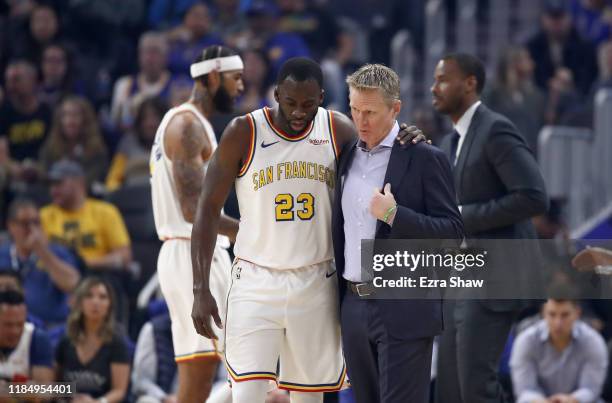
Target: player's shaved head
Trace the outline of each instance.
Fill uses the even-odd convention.
[[[278,75],[276,84],[278,85],[284,82],[287,78],[291,78],[296,81],[299,82],[310,80],[316,81],[320,88],[323,88],[323,74],[320,65],[311,59],[303,57],[296,57],[288,60],[282,65]]]

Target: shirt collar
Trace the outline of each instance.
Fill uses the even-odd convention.
[[[539,340],[543,343],[549,341],[549,330],[545,320],[542,320],[539,325],[538,332],[539,336]],[[572,339],[575,340],[579,338],[581,333],[580,328],[580,322],[578,319],[574,324],[572,328]]]
[[[396,120],[393,126],[387,135],[382,141],[382,142],[371,150],[367,150],[366,144],[361,140],[356,143],[356,147],[357,147],[365,151],[374,151],[378,150],[382,148],[392,148],[395,140],[399,132],[399,125]]]
[[[482,101],[478,100],[468,108],[458,121],[454,128],[458,134],[462,137],[466,135],[469,128],[474,115],[478,106],[480,106],[481,102]]]

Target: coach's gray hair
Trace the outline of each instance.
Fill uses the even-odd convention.
[[[390,68],[381,64],[366,64],[350,75],[346,79],[349,88],[361,91],[366,90],[379,89],[384,98],[389,103],[400,99],[400,79],[396,72]]]

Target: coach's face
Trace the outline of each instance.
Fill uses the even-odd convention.
[[[274,93],[275,99],[278,103],[280,112],[283,117],[286,121],[290,134],[297,134],[303,131],[312,122],[323,99],[323,91],[317,81],[310,79],[303,81],[296,81],[291,77],[287,77],[284,81],[277,86]]]
[[[396,117],[400,111],[401,107],[401,101],[384,99],[380,89],[362,90],[350,88],[349,97],[351,113],[354,122],[358,131],[359,138],[367,145],[368,149],[370,149],[381,143],[383,139],[387,136],[395,123]]]
[[[473,77],[466,77],[454,60],[441,60],[436,67],[434,74],[434,82],[431,88],[431,92],[433,96],[432,106],[440,113],[445,114],[452,114],[461,109],[464,97],[470,93],[470,86],[467,80],[474,79]]]

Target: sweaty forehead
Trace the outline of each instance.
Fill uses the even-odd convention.
[[[281,96],[284,95],[294,98],[306,99],[309,98],[318,98],[320,94],[321,88],[315,79],[309,79],[301,81],[296,81],[293,77],[289,76],[277,86]]]

